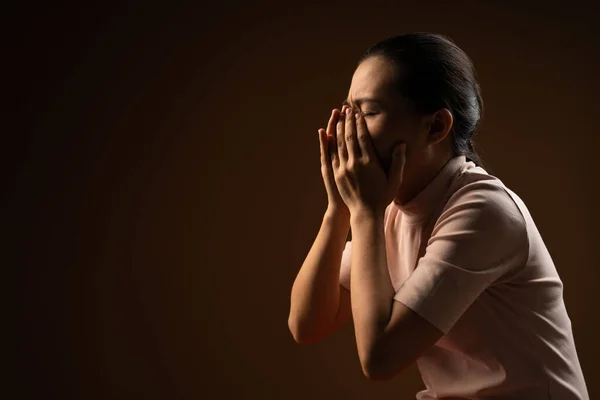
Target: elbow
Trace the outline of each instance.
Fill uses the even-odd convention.
[[[365,351],[360,357],[362,371],[365,377],[372,381],[377,381],[382,380],[383,373],[381,360],[375,356],[373,351]]]
[[[294,336],[294,340],[299,344],[312,344],[317,343],[320,339],[321,338],[315,337],[298,337]]]
[[[383,374],[376,372],[366,371],[363,369],[364,374],[369,380],[374,381],[386,381],[390,380],[396,376],[398,374]]]
[[[312,344],[317,342],[321,339],[316,335],[312,334],[304,329],[299,325],[295,319],[289,318],[288,321],[288,327],[292,335],[295,342],[299,344]]]
[[[366,356],[364,361],[361,360],[361,365],[363,373],[370,381],[386,381],[395,377],[406,368],[402,360],[391,360],[382,356],[376,356],[371,352],[367,358]]]
[[[290,331],[295,342],[300,343],[300,344],[305,343],[305,339],[304,338],[300,333],[300,331],[298,327],[298,323],[293,319],[291,317],[289,318],[288,319],[288,328]]]
[[[392,373],[388,370],[376,365],[372,364],[368,366],[364,365],[362,367],[363,374],[370,380],[373,381],[386,381],[391,379],[395,377],[398,373]]]
[[[371,363],[367,364],[365,362],[362,366],[362,371],[365,377],[372,381],[383,381],[387,380],[391,378],[391,376],[386,375],[385,371],[383,371],[381,367]]]
[[[299,344],[312,344],[318,342],[320,339],[317,337],[313,336],[303,335],[296,331],[291,331],[294,341]]]

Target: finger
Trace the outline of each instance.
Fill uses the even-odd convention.
[[[333,169],[337,169],[340,165],[338,149],[337,143],[337,139],[335,137],[327,135],[328,142],[327,146],[328,144],[330,158]]]
[[[348,162],[352,162],[361,158],[361,150],[358,143],[357,136],[355,117],[351,108],[347,108],[346,111],[345,138],[346,147],[348,156]]]
[[[327,129],[327,135],[329,135],[335,137],[335,135],[336,125],[339,114],[338,110],[334,109],[331,114],[328,124]]]
[[[348,106],[344,105],[343,104],[341,111],[334,109],[334,113],[335,115],[333,123],[333,127],[332,136],[337,139],[337,124],[339,121],[340,116],[344,114],[345,110]]]
[[[346,147],[345,130],[345,114],[340,114],[340,116],[337,125],[337,135],[336,133],[338,152],[339,164],[344,165],[348,159],[348,155]]]
[[[329,156],[330,165],[337,168],[339,166],[338,151],[336,141],[336,127],[340,112],[336,109],[334,109],[330,118],[327,130],[327,136],[326,134],[328,154]]]
[[[361,156],[363,161],[367,163],[377,159],[375,153],[374,147],[363,116],[359,113],[357,113],[356,121],[357,139],[358,144],[361,151]]]
[[[327,166],[327,168],[330,164],[330,159],[329,152],[327,144],[327,136],[326,132],[322,129],[317,130],[319,134],[320,152],[320,157],[322,166]]]
[[[322,173],[328,192],[330,191],[337,190],[335,186],[335,178],[334,178],[332,165],[330,153],[330,136],[328,136],[325,130],[319,128],[319,136],[321,151],[321,167]]]

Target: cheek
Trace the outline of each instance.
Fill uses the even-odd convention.
[[[378,123],[374,121],[369,121],[367,118],[364,123],[370,135],[375,138],[380,137],[382,134],[381,124]]]
[[[374,121],[371,125],[368,126],[369,131],[373,137],[377,137],[380,142],[389,146],[393,143],[400,141],[403,142],[407,142],[409,138],[407,126],[399,121],[394,122],[386,119],[383,119],[378,121]]]

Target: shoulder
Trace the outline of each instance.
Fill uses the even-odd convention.
[[[526,223],[525,218],[519,206],[510,194],[505,185],[499,178],[489,174],[480,167],[462,169],[450,187],[448,199],[441,212],[438,222],[450,219],[461,219],[470,226],[492,232],[496,234],[503,233],[509,235],[519,231],[526,233]]]
[[[463,173],[453,182],[451,193],[434,225],[427,245],[433,257],[453,265],[459,265],[464,271],[475,271],[494,270],[493,274],[505,272],[526,262],[529,251],[529,241],[525,217],[501,180],[486,173]]]

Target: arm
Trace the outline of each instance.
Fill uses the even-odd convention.
[[[417,359],[424,350],[437,342],[442,335],[446,334],[482,292],[508,272],[525,265],[529,252],[526,222],[519,208],[502,186],[490,179],[468,184],[457,190],[449,200],[435,224],[424,255],[408,278],[394,295],[388,273],[380,217],[371,213],[357,215],[352,218],[353,244],[351,278],[352,310],[360,359],[366,375],[375,380],[390,379]]]
[[[372,380],[387,379],[410,365],[428,347],[434,344],[443,334],[442,332],[401,303],[394,300],[395,291],[390,278],[387,262],[383,224],[384,216],[368,212],[352,215],[353,249],[352,256],[351,283],[352,312],[354,320],[355,332],[360,362],[364,374]]]
[[[334,331],[347,321],[350,315],[350,296],[348,291],[339,284],[339,276],[342,253],[350,227],[349,218],[345,215],[328,211],[325,214],[320,230],[294,282],[291,293],[291,302],[288,323],[289,328],[295,340],[299,343],[315,343]]]

